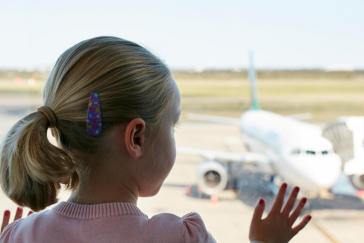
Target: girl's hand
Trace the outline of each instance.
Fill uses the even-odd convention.
[[[0,233],[3,232],[4,228],[10,223],[10,212],[9,210],[5,210],[3,215],[2,226],[1,224],[1,229]],[[19,207],[18,207],[15,214],[13,221],[17,220],[21,218],[22,218],[23,213],[23,209]],[[29,211],[28,216],[33,213],[32,212],[32,211]]]
[[[264,200],[260,199],[258,204],[255,209],[250,227],[249,239],[252,241],[262,241],[266,243],[285,243],[292,239],[300,230],[304,228],[311,219],[311,215],[306,215],[300,223],[293,227],[293,226],[300,214],[308,198],[302,198],[295,209],[293,209],[299,190],[296,186],[292,191],[284,207],[282,208],[287,187],[287,183],[283,183],[275,200],[271,210],[265,219],[262,219],[265,206]]]

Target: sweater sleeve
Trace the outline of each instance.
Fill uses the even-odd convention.
[[[216,241],[215,240],[207,230],[203,221],[199,214],[195,213],[190,213],[188,214],[183,216],[182,218],[184,226],[183,233],[184,242],[189,243],[216,243]]]

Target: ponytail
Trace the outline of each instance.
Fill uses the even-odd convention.
[[[20,205],[30,207],[33,211],[38,211],[56,202],[57,202],[57,195],[61,183],[65,182],[65,178],[70,178],[65,184],[69,187],[74,187],[78,180],[78,178],[73,160],[67,152],[51,144],[47,138],[48,120],[39,112],[34,112],[23,118],[14,125],[7,134],[0,152],[0,183],[3,190],[13,201]],[[52,132],[57,130],[52,127]]]

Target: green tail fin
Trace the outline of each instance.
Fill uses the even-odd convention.
[[[260,106],[259,101],[257,96],[256,77],[256,72],[254,66],[253,54],[251,51],[249,54],[249,63],[248,76],[250,84],[251,101],[250,108],[250,109],[255,110],[259,110],[260,108]]]

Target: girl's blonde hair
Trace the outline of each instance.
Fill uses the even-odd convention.
[[[3,191],[14,201],[20,205],[29,207],[35,210],[40,210],[56,202],[56,196],[62,182],[71,190],[78,185],[79,177],[88,166],[80,155],[96,154],[103,151],[103,139],[105,132],[115,124],[127,122],[134,118],[139,117],[145,120],[149,132],[155,130],[149,128],[158,126],[162,114],[176,96],[175,85],[170,72],[161,60],[139,45],[126,40],[114,37],[97,37],[79,43],[64,52],[59,58],[50,74],[43,91],[43,97],[44,105],[50,107],[57,116],[57,126],[49,128],[61,146],[54,146],[47,139],[48,120],[39,112],[34,112],[23,118],[14,125],[6,135],[0,154],[0,180]],[[90,95],[94,91],[98,92],[101,100],[103,134],[99,137],[89,136],[86,132],[86,124],[88,100]]]

